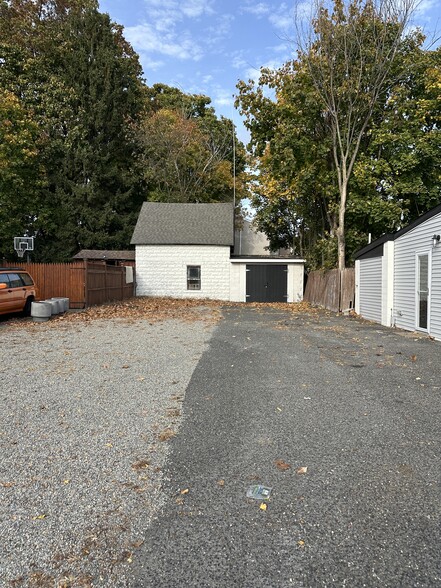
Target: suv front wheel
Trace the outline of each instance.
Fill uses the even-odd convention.
[[[23,316],[28,317],[31,315],[31,309],[33,300],[34,302],[34,298],[33,296],[29,296],[26,300],[26,302],[23,311]]]

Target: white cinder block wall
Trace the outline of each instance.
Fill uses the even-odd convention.
[[[136,245],[137,286],[136,293],[140,296],[163,296],[193,298],[206,298],[224,300],[230,300],[230,246],[195,245]],[[187,265],[201,266],[201,290],[187,290]]]

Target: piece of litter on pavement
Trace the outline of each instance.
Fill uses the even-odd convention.
[[[246,493],[247,498],[252,498],[258,500],[268,500],[270,496],[272,489],[271,487],[266,487],[262,485],[253,485],[248,488],[247,495]]]
[[[311,400],[311,397],[309,397],[305,396],[304,399],[307,400]]]
[[[277,406],[277,410],[280,412],[282,412],[282,409],[278,407]]]

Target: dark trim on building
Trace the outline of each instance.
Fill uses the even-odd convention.
[[[371,257],[377,257],[382,256],[383,252],[375,254],[371,253],[380,246],[383,247],[383,244],[388,241],[395,241],[395,240],[441,212],[441,204],[439,204],[406,226],[395,233],[391,234],[386,234],[382,236],[358,251],[353,256],[354,260],[361,259],[365,259]]]

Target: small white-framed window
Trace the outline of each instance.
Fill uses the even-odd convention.
[[[201,290],[201,266],[195,266],[187,266],[187,290]]]

